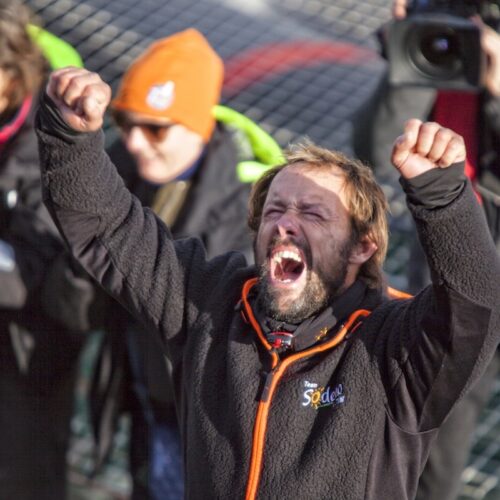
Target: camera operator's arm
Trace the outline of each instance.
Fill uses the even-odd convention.
[[[394,137],[398,136],[407,121],[412,118],[418,118],[424,121],[430,117],[436,97],[436,90],[432,88],[412,86],[394,86],[389,81],[389,74],[387,70],[382,77],[379,85],[372,97],[372,106],[368,105],[360,109],[360,113],[353,121],[354,130],[353,139],[353,146],[356,156],[372,165],[375,174],[379,182],[393,187],[395,197],[399,196],[398,176],[390,161]],[[392,12],[395,19],[403,19],[406,15],[406,0],[396,0],[393,4]],[[383,26],[379,33],[379,38],[382,54],[386,53],[387,45],[386,32]]]
[[[491,97],[496,99],[500,99],[500,35],[490,27],[485,25],[478,19],[482,30],[481,37],[481,46],[487,57],[487,68],[485,78],[485,86]],[[497,130],[500,130],[500,125]]]
[[[382,78],[379,90],[374,98],[377,102],[373,113],[363,113],[362,119],[364,127],[367,131],[368,138],[362,133],[354,136],[354,149],[357,156],[372,165],[373,169],[378,181],[384,184],[389,184],[398,188],[398,176],[390,162],[391,153],[394,137],[398,136],[404,125],[409,119],[416,117],[422,120],[427,120],[430,115],[435,101],[436,93],[434,89],[419,87],[396,87],[389,84],[387,73]]]

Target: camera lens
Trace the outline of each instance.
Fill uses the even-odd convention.
[[[414,39],[409,42],[409,59],[417,69],[429,77],[449,79],[462,72],[462,65],[461,50],[458,36],[452,29],[433,27],[431,28],[417,30],[410,36]]]

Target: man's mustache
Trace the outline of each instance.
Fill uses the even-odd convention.
[[[283,238],[278,235],[275,235],[270,242],[267,248],[266,255],[267,259],[269,259],[274,249],[280,245],[287,246],[287,245],[294,246],[300,250],[304,256],[307,267],[309,270],[312,266],[312,254],[308,245],[304,242],[299,241],[289,237],[287,238]]]

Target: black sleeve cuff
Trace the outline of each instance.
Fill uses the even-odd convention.
[[[36,119],[38,128],[44,132],[57,137],[68,143],[75,143],[89,134],[86,132],[78,132],[71,128],[63,119],[57,107],[45,91],[40,98],[38,113]]]
[[[466,177],[464,171],[465,162],[461,162],[452,165],[447,168],[438,168],[430,170],[411,179],[400,178],[400,183],[406,194],[408,202],[415,206],[420,206],[429,209],[441,208],[447,206],[456,199],[463,190],[466,182]]]

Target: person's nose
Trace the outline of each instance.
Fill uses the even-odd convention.
[[[285,239],[291,236],[297,236],[298,232],[298,223],[297,216],[293,213],[289,211],[285,211],[277,221],[277,231],[281,239]]]
[[[147,143],[147,140],[143,132],[140,127],[136,126],[130,129],[126,136],[125,141],[126,146],[131,153],[135,153],[142,149]]]

